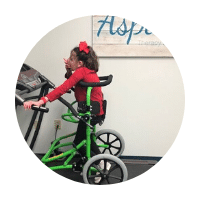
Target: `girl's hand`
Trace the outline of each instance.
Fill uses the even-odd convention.
[[[64,59],[65,67],[67,71],[65,75],[65,79],[66,77],[67,79],[72,75],[72,71],[68,63],[69,63],[68,60],[69,62],[69,57],[68,59],[62,58]]]
[[[39,107],[45,103],[41,100],[40,100],[36,102],[34,101],[29,101],[24,103],[23,105],[25,109],[26,110],[30,110],[32,105],[38,106]]]
[[[66,70],[70,68],[68,67],[70,67],[68,63],[69,59],[70,58],[67,59],[63,58],[64,60]]]

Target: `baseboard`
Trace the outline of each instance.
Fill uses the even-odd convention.
[[[125,159],[130,160],[128,159],[133,160],[146,160],[150,161],[150,160],[154,161],[158,161],[157,162],[161,160],[162,158],[163,157],[158,157],[144,156],[120,156],[120,159]]]

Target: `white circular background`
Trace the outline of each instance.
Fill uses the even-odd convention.
[[[49,184],[56,188],[61,193],[67,194],[71,196],[78,197],[85,199],[100,199],[111,198],[115,196],[121,196],[132,193],[146,187],[150,184],[156,181],[163,176],[167,169],[176,162],[182,149],[188,138],[188,134],[192,124],[196,101],[196,82],[195,77],[192,77],[191,74],[186,53],[182,52],[179,43],[162,23],[151,15],[124,5],[120,5],[115,3],[109,3],[96,0],[83,0],[69,5],[65,5],[51,12],[38,20],[21,35],[8,59],[9,63],[4,71],[5,82],[4,86],[6,93],[6,106],[5,108],[6,118],[8,122],[8,137],[14,147],[16,154],[32,173],[36,175],[45,185]],[[14,98],[17,77],[22,64],[28,55],[28,54],[38,41],[50,31],[60,25],[76,18],[91,15],[109,15],[107,14],[136,21],[157,35],[171,52],[179,67],[183,80],[185,92],[185,110],[182,124],[180,130],[176,139],[172,146],[164,157],[153,167],[142,175],[123,183],[106,186],[96,186],[79,183],[72,181],[54,173],[43,164],[33,153],[26,143],[25,143],[18,124],[17,119],[13,114],[15,111],[15,103]],[[100,187],[103,192],[99,192],[99,187]],[[8,77],[12,74],[12,78]]]

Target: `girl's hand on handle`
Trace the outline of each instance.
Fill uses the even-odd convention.
[[[25,110],[30,110],[32,105],[38,106],[39,107],[43,105],[44,104],[43,100],[40,100],[36,102],[34,101],[32,101],[24,102],[23,107],[24,105]]]

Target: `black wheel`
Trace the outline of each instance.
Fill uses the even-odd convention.
[[[96,133],[96,141],[97,145],[105,144],[109,146],[107,147],[108,148],[100,147],[99,148],[102,154],[108,154],[113,155],[119,157],[123,152],[125,148],[125,143],[123,138],[117,131],[110,129],[103,129],[105,130],[101,130]]]
[[[106,154],[100,154],[93,157],[89,160],[86,163],[83,169],[83,178],[85,183],[89,184],[102,185],[113,184],[123,182],[127,180],[128,176],[127,168],[126,167],[124,163],[118,158],[112,155]],[[103,168],[100,167],[98,163],[101,161],[101,163],[103,159],[104,165],[103,163]],[[108,170],[108,165],[110,166]]]

